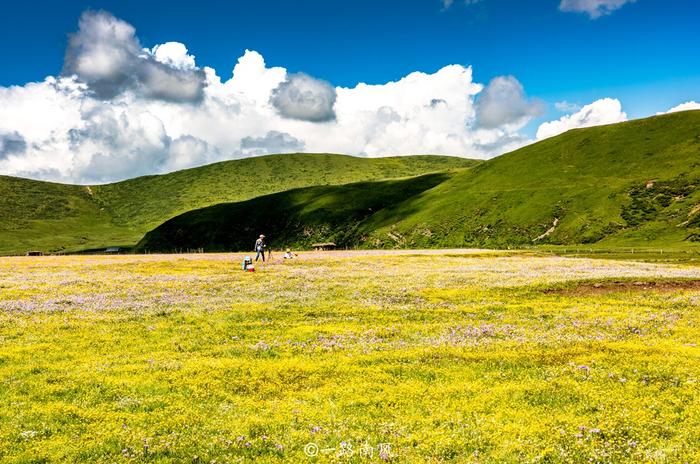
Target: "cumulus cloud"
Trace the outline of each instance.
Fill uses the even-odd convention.
[[[573,114],[564,116],[557,120],[544,123],[540,125],[537,131],[537,139],[543,139],[563,133],[571,129],[622,122],[627,120],[627,114],[622,111],[622,107],[620,101],[616,99],[605,98],[596,101],[588,105],[583,106],[580,110]]]
[[[127,105],[111,106],[87,104],[83,110],[81,126],[68,132],[69,147],[74,153],[74,174],[80,179],[96,182],[105,182],[116,179],[176,170],[207,163],[216,160],[217,150],[205,141],[190,135],[183,135],[173,139],[166,131],[163,121],[152,113],[141,109],[133,111]]]
[[[195,57],[189,54],[188,55],[188,50],[184,44],[177,42],[166,42],[166,43],[154,46],[150,51],[154,58],[159,62],[167,65],[173,68],[185,70],[193,70],[196,68],[195,63]]]
[[[520,133],[521,126],[539,112],[540,103],[527,98],[521,84],[513,77],[496,78],[487,87],[474,81],[471,66],[449,65],[432,73],[413,72],[393,82],[337,87],[303,74],[288,73],[284,67],[269,66],[258,52],[247,49],[224,78],[210,67],[199,67],[185,45],[175,41],[143,47],[131,25],[106,13],[89,12],[82,16],[78,31],[69,41],[63,75],[20,86],[0,87],[0,133],[3,137],[0,173],[65,182],[93,183],[113,181],[139,175],[161,173],[222,160],[269,153],[307,151],[372,156],[404,155],[426,153],[489,158],[533,141]]]
[[[527,100],[524,89],[521,83],[514,76],[500,76],[491,80],[488,85],[479,96],[476,102],[476,116],[477,125],[486,128],[495,128],[506,125],[521,127],[531,120],[544,112],[544,103],[538,100]]]
[[[81,127],[69,131],[71,145],[75,151],[92,154],[79,162],[77,174],[84,178],[100,182],[132,175],[141,175],[156,171],[166,162],[168,148],[170,140],[160,119],[147,112],[140,112],[130,115],[128,108],[96,105],[83,112],[83,123]]]
[[[112,99],[127,90],[131,90],[144,96],[150,98],[181,102],[199,101],[203,95],[204,73],[194,66],[194,58],[187,55],[184,45],[170,42],[149,50],[142,48],[136,35],[133,26],[107,13],[88,11],[82,15],[79,24],[79,31],[71,36],[66,50],[63,74],[76,76],[89,87],[95,97],[102,99]]]
[[[700,110],[700,103],[694,101],[690,101],[678,105],[670,109],[665,112],[657,113],[658,114],[664,114],[683,111],[694,110]]]
[[[373,156],[424,153],[440,153],[467,156],[484,157],[489,156],[478,149],[475,144],[474,132],[470,130],[475,114],[473,102],[475,96],[483,89],[483,85],[472,82],[472,68],[458,65],[449,65],[432,74],[414,72],[397,81],[379,85],[359,84],[352,88],[337,88],[338,97],[335,107],[339,131],[334,131],[331,141],[355,148],[348,153],[358,153]]]
[[[209,162],[217,161],[219,157],[218,149],[209,145],[206,141],[190,135],[183,135],[172,141],[169,144],[166,158],[159,171],[172,171],[205,164]]]
[[[245,50],[244,54],[238,60],[233,70],[232,78],[222,85],[219,78],[215,77],[214,70],[208,70],[213,80],[218,81],[209,90],[218,97],[229,102],[236,100],[248,105],[264,106],[269,102],[272,91],[285,81],[287,74],[286,69],[279,67],[268,68],[262,55],[255,51]]]
[[[334,106],[336,99],[336,91],[328,82],[314,78],[302,73],[290,74],[272,93],[271,102],[281,115],[288,118],[318,122],[331,120],[335,118]]]
[[[135,29],[129,24],[106,13],[85,12],[80,19],[78,32],[70,36],[69,43],[65,55],[64,70],[65,74],[74,74],[78,76],[92,88],[98,96],[110,98],[122,92],[129,84],[132,78],[132,66],[142,52],[135,35]]]
[[[559,7],[560,11],[565,12],[571,12],[588,14],[591,19],[596,19],[604,15],[608,15],[621,8],[628,3],[633,3],[637,0],[561,0]]]

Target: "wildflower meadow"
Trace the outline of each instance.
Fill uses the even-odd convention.
[[[369,462],[549,463],[700,462],[700,298],[700,268],[688,265],[571,258],[515,252],[455,251],[301,253],[294,261],[275,258],[251,273],[240,270],[241,254],[20,257],[0,259],[0,462],[53,462],[260,463]]]

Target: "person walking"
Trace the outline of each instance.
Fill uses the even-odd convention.
[[[255,257],[256,263],[262,255],[262,259],[264,263],[265,261],[265,252],[266,244],[264,238],[265,240],[265,235],[261,234],[255,243],[256,259]]]

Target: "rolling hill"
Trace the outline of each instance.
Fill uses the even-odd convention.
[[[364,183],[327,188],[314,187],[284,192],[240,203],[225,204],[186,213],[168,221],[147,234],[139,244],[140,249],[167,251],[180,248],[250,249],[250,238],[266,230],[275,247],[304,246],[315,240],[334,241],[341,246],[379,247],[457,247],[468,246],[501,247],[537,244],[599,243],[614,246],[693,246],[700,234],[700,111],[689,111],[605,126],[573,130],[441,178],[431,177],[387,183]],[[381,201],[385,195],[392,201]]]
[[[332,185],[353,182],[406,177],[473,166],[476,161],[453,157],[425,156],[366,158],[327,154],[284,154],[222,162],[163,175],[142,177],[110,184],[87,186],[59,184],[4,176],[0,176],[0,254],[13,254],[35,249],[46,252],[75,251],[104,248],[108,246],[133,246],[150,230],[172,217],[188,211],[220,203],[246,200],[263,195],[314,185]]]
[[[540,243],[564,244],[589,243],[632,246],[656,244],[669,245],[686,244],[699,234],[700,176],[700,111],[690,111],[604,126],[573,130],[502,156],[455,176],[419,198],[412,199],[391,212],[396,221],[375,231],[374,238],[387,247],[392,241],[387,235],[390,230],[397,232],[412,246],[456,246],[465,244],[495,247]],[[428,228],[431,233],[417,233]]]
[[[208,251],[245,250],[252,248],[252,243],[262,231],[266,233],[276,246],[287,245],[304,248],[315,242],[332,239],[340,246],[353,246],[365,240],[364,234],[370,232],[365,226],[368,222],[376,225],[373,220],[377,212],[389,209],[438,185],[451,177],[446,173],[436,173],[401,179],[347,184],[336,186],[319,186],[293,190],[264,196],[241,202],[217,205],[185,213],[168,221],[163,225],[148,233],[137,246],[137,251],[167,251],[203,248]]]

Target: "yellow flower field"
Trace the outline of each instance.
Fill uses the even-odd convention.
[[[659,462],[700,462],[700,287],[699,267],[543,256],[521,253],[476,251],[303,253],[293,261],[274,260],[250,274],[240,270],[241,255],[72,256],[0,259],[0,462],[409,462]]]

